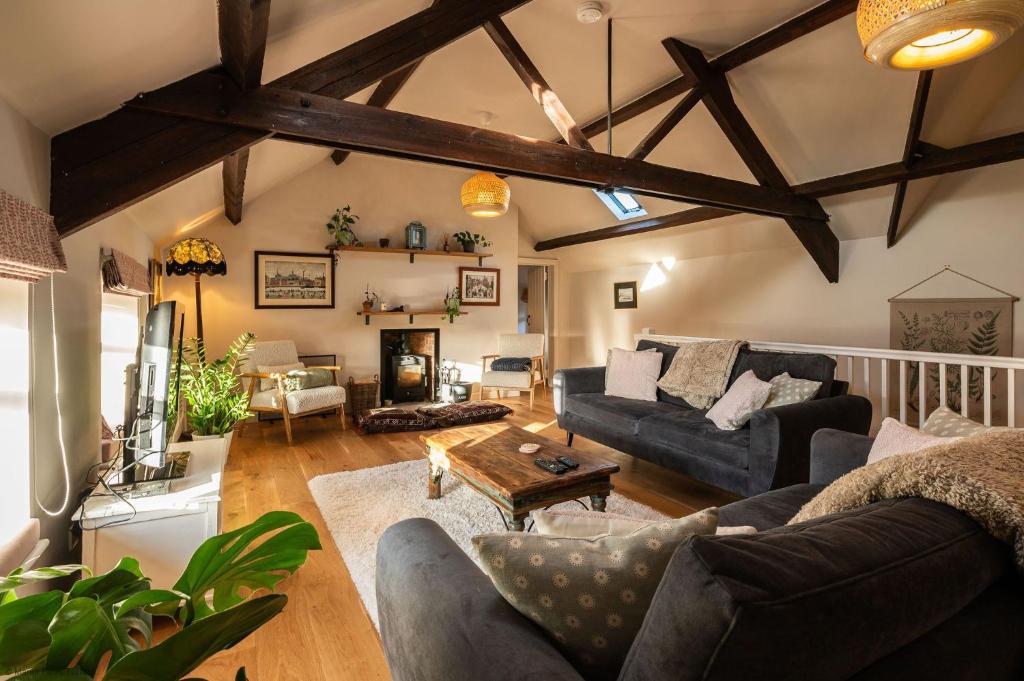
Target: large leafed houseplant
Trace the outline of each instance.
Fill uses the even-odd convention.
[[[16,570],[0,581],[0,674],[15,674],[13,681],[179,681],[217,652],[232,647],[279,613],[285,607],[287,596],[273,593],[275,586],[304,563],[309,550],[321,549],[315,527],[292,512],[269,512],[251,524],[207,540],[196,551],[172,590],[152,589],[137,560],[126,557],[107,574],[83,577],[67,591],[55,590],[17,598],[17,587],[86,571],[79,565],[66,565],[27,571]],[[175,632],[153,645],[153,617],[162,616],[172,619]],[[245,679],[244,668],[235,678]]]
[[[231,344],[223,357],[212,360],[208,359],[204,341],[192,338],[182,350],[180,360],[180,396],[184,401],[186,418],[194,436],[222,436],[231,432],[235,425],[253,415],[248,410],[248,395],[240,388],[239,365],[252,349],[256,336],[250,332],[241,335]],[[172,414],[177,408],[176,404],[170,404]],[[178,367],[176,361],[172,366]]]

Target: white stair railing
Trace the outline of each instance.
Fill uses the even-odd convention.
[[[987,356],[759,341],[750,341],[751,349],[778,352],[823,354],[836,359],[836,378],[850,383],[850,393],[867,397],[873,404],[875,425],[884,417],[892,416],[909,425],[920,426],[937,405],[944,404],[959,411],[964,416],[991,425],[1015,427],[1022,414],[1017,413],[1017,370],[1024,370],[1024,358]],[[713,340],[699,337],[640,334],[634,338],[673,344]]]

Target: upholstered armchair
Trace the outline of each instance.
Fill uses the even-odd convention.
[[[280,414],[284,422],[288,443],[293,444],[291,419],[316,414],[339,411],[342,429],[346,428],[345,412],[346,390],[339,383],[340,366],[306,367],[299,361],[295,344],[291,341],[256,342],[242,366],[242,377],[249,380],[248,393],[250,411]],[[285,387],[285,379],[289,371],[303,369],[325,369],[333,372],[333,385],[289,391]],[[241,438],[245,426],[244,422],[238,427],[238,434]]]
[[[481,400],[486,389],[496,389],[500,399],[502,390],[512,390],[529,393],[531,411],[534,405],[534,392],[537,385],[543,388],[546,384],[544,361],[544,334],[501,334],[499,338],[497,354],[484,355],[482,359],[481,390]],[[531,371],[494,371],[490,369],[491,362],[500,357],[516,357],[531,358]]]

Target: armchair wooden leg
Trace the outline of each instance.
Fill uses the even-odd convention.
[[[341,425],[343,431],[347,429],[346,422],[346,417],[344,404],[339,407],[339,413],[340,417]]]
[[[534,408],[534,396],[535,390],[533,386],[531,386],[529,393],[529,405],[531,412]]]
[[[287,409],[283,409],[282,412],[288,444],[291,445],[293,444],[292,426],[291,422],[290,415]]]

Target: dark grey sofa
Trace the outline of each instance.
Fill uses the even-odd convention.
[[[811,482],[769,492],[721,508],[722,525],[751,524],[763,531],[751,536],[694,537],[676,550],[621,673],[619,681],[818,681],[891,681],[913,679],[936,681],[1006,681],[1024,679],[1024,581],[1014,570],[1009,550],[966,516],[946,506],[920,499],[889,500],[794,526],[783,526],[796,511],[836,476],[865,463],[870,438],[824,430],[814,436]],[[383,646],[394,681],[583,681],[578,672],[562,657],[543,632],[502,599],[489,580],[437,525],[424,518],[398,522],[384,533],[377,550],[377,593]]]
[[[827,427],[866,435],[871,423],[871,403],[863,397],[846,395],[847,383],[834,379],[835,360],[822,355],[767,352],[744,349],[738,354],[728,386],[749,369],[763,381],[787,371],[793,377],[819,381],[823,384],[815,399],[802,403],[755,411],[748,426],[735,431],[722,431],[705,417],[706,410],[696,410],[680,399],[658,390],[658,402],[640,401],[605,395],[605,367],[595,367],[558,370],[553,381],[555,411],[560,427],[567,431],[570,446],[574,433],[746,497],[808,480],[809,441],[815,431]],[[662,353],[662,375],[667,371],[678,348],[642,339],[636,349],[654,348]]]

